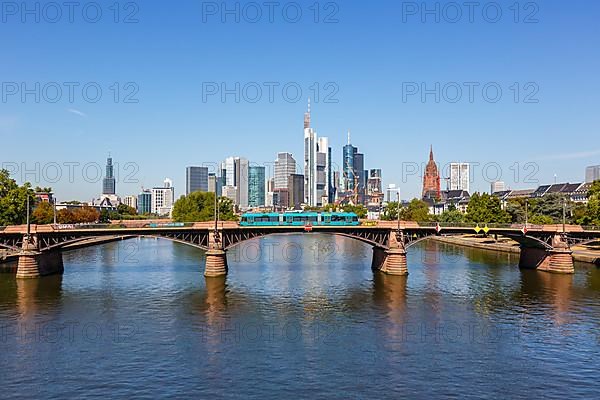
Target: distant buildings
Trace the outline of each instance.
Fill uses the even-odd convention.
[[[585,182],[587,183],[591,183],[597,180],[600,180],[600,165],[596,165],[594,166],[590,166],[586,168],[586,175]]]
[[[494,181],[496,182],[491,182],[490,193],[490,194],[494,194],[494,193],[506,191],[506,186],[505,182],[501,181]]]
[[[164,182],[164,186],[152,188],[151,193],[151,213],[161,216],[170,216],[172,212],[173,206],[175,199],[174,188],[171,180],[167,178]]]
[[[231,198],[236,206],[241,209],[245,209],[249,207],[248,198],[249,161],[247,159],[240,157],[229,157],[222,163],[221,167],[222,173],[221,178],[223,186],[223,191],[225,191],[225,187],[227,187],[227,196],[224,194],[222,195]],[[235,196],[233,195],[235,191]]]
[[[127,206],[137,210],[137,206],[138,200],[137,196],[127,196],[123,198],[123,204],[127,205]]]
[[[277,156],[274,166],[274,189],[289,189],[288,184],[288,177],[291,175],[296,173],[296,162],[291,153],[280,152]]]
[[[396,184],[389,184],[387,190],[386,200],[388,203],[397,201],[397,196],[400,191],[399,186],[398,188]]]
[[[425,198],[438,199],[441,197],[441,182],[438,168],[436,163],[434,160],[432,145],[430,149],[429,159],[424,172],[423,179],[423,183],[422,198],[425,199]]]
[[[143,190],[137,197],[137,210],[140,215],[146,214],[150,214],[152,211],[152,192],[149,190]]]
[[[209,173],[208,178],[208,192],[215,193],[215,191],[217,196],[221,196],[222,194],[221,180],[219,178],[215,173]]]
[[[331,154],[329,150],[328,139],[325,137],[318,138],[317,134],[311,126],[310,100],[308,104],[308,109],[304,117],[304,175],[305,183],[304,185],[305,203],[311,206],[321,206],[329,202]]]
[[[265,167],[259,166],[249,166],[248,193],[248,207],[264,207],[266,202],[265,201],[266,190],[265,185]]]
[[[107,159],[106,169],[106,173],[103,179],[102,192],[103,195],[116,195],[116,180],[114,174],[114,169],[111,156],[110,155]]]
[[[367,181],[367,206],[376,206],[380,205],[383,201],[384,194],[382,188],[382,173],[381,169],[371,169],[369,172],[369,177]]]
[[[557,183],[559,184],[546,185],[542,185],[534,189],[497,191],[493,193],[494,196],[499,198],[503,206],[504,207],[509,200],[523,198],[542,198],[548,195],[554,194],[558,194],[576,203],[587,203],[589,199],[587,195],[591,187],[592,183]]]
[[[204,192],[208,192],[208,179],[209,175],[208,171],[208,167],[190,166],[186,168],[186,195],[199,191]]]
[[[460,163],[454,162],[450,164],[450,190],[461,190],[469,192],[470,190],[470,163]]]
[[[343,164],[342,168],[341,187],[343,193],[340,194],[341,201],[351,202],[357,204],[365,204],[365,198],[368,172],[364,168],[364,154],[358,152],[358,148],[352,145],[350,139],[350,132],[348,132],[347,144],[343,148],[342,152]]]
[[[289,207],[297,210],[300,209],[305,197],[304,190],[304,176],[300,174],[293,174],[288,177],[288,197],[289,195],[288,204]]]

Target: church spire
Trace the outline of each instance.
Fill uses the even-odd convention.
[[[432,161],[434,160],[432,145],[430,145],[430,155],[429,160]]]

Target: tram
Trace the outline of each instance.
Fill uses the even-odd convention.
[[[286,212],[282,213],[246,213],[241,216],[240,226],[304,226],[308,225],[319,226],[355,226],[360,224],[358,216],[354,213],[338,212]]]

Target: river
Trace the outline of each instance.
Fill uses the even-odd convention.
[[[205,279],[202,274],[203,251],[165,240],[135,239],[71,251],[63,254],[65,274],[34,280],[16,280],[12,274],[0,274],[0,364],[1,398],[184,398],[422,398],[514,398],[587,399],[600,397],[600,270],[593,265],[577,264],[574,276],[519,270],[516,256],[460,247],[427,241],[408,250],[409,277],[392,277],[370,271],[371,247],[348,238],[317,234],[271,236],[245,243],[228,253],[229,273],[226,279]]]

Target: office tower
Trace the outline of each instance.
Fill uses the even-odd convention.
[[[208,167],[201,167],[191,166],[186,168],[186,195],[190,194],[197,191],[208,192]]]
[[[107,157],[106,172],[104,179],[103,178],[102,193],[104,195],[116,195],[116,180],[114,174],[114,169],[111,156]]]
[[[175,199],[174,192],[174,188],[172,185],[172,181],[168,178],[166,178],[163,187],[156,187],[152,189],[151,212],[158,215],[163,216],[170,216],[172,211],[173,206]]]
[[[350,142],[350,132],[348,132],[348,140],[347,144],[343,148],[343,168],[342,168],[344,180],[344,185],[343,190],[349,192],[353,191],[355,187],[356,181],[355,173],[356,169],[354,165],[355,155],[358,151],[357,147],[352,146]]]
[[[328,204],[334,204],[336,197],[337,187],[335,186],[333,177],[334,173],[333,168],[334,170],[332,159],[332,148],[328,146],[327,153],[327,169],[328,175],[327,173],[328,188],[327,193],[328,191]]]
[[[450,190],[461,190],[469,192],[470,190],[470,163],[459,163],[455,162],[450,164]]]
[[[304,117],[304,173],[305,187],[304,191],[305,199],[305,203],[311,206],[321,206],[325,204],[329,201],[329,190],[330,162],[328,138],[324,137],[319,138],[316,132],[311,127],[310,101],[309,99],[308,109]]]
[[[397,201],[397,194],[400,192],[400,188],[395,184],[389,184],[387,190],[387,202],[393,202]]]
[[[586,180],[585,178],[586,183],[591,183],[597,180],[600,180],[600,165],[597,165],[593,166],[588,166],[586,169]]]
[[[423,179],[423,183],[422,198],[426,198],[437,199],[441,198],[441,182],[438,168],[436,163],[434,160],[433,150],[431,145],[430,151],[429,160],[425,168]]]
[[[222,187],[222,197],[225,197],[230,199],[237,208],[236,200],[237,202],[237,188],[234,186],[230,186],[226,185]]]
[[[248,171],[249,163],[247,159],[239,157],[229,157],[222,163],[223,191],[226,185],[227,187],[228,197],[230,197],[232,193],[231,187],[235,187],[235,200],[233,197],[234,204],[243,209],[248,207]]]
[[[367,184],[367,194],[369,197],[369,202],[373,202],[373,198],[378,198],[381,200],[383,196],[382,185],[382,174],[381,169],[370,169],[369,176]]]
[[[266,192],[265,183],[265,167],[259,166],[249,166],[248,193],[248,207],[265,207],[265,196]]]
[[[142,191],[139,195],[138,193],[137,204],[137,210],[139,215],[151,213],[152,209],[152,192],[149,190],[142,190]]]
[[[297,210],[301,209],[301,205],[304,201],[304,176],[300,174],[293,174],[288,177],[288,193],[289,199],[288,203],[289,207]]]
[[[341,189],[340,172],[341,171],[334,171],[332,176],[333,178],[332,185],[334,189],[334,200],[336,200],[337,201],[339,193]]]
[[[491,194],[499,192],[503,192],[506,191],[506,187],[505,182],[501,181],[494,181],[496,182],[491,182]]]
[[[296,162],[291,153],[280,152],[277,156],[274,166],[274,189],[288,188],[288,177],[291,175],[296,173]]]
[[[221,196],[222,190],[221,181],[219,177],[215,174],[213,173],[209,173],[208,178],[208,192],[215,193],[215,191],[217,196]]]
[[[125,196],[123,200],[123,204],[127,205],[127,206],[137,210],[137,206],[138,200],[137,196]]]
[[[288,189],[282,189],[284,188],[280,189],[275,189],[273,193],[273,206],[275,210],[282,211],[287,210],[289,206],[289,193]]]
[[[350,132],[348,132],[347,144],[343,148],[343,168],[342,166],[343,175],[342,179],[343,181],[342,188],[346,195],[356,199],[359,204],[363,204],[364,202],[366,188],[368,177],[368,171],[365,171],[364,166],[364,154],[358,152],[358,148],[352,145],[350,139]]]

